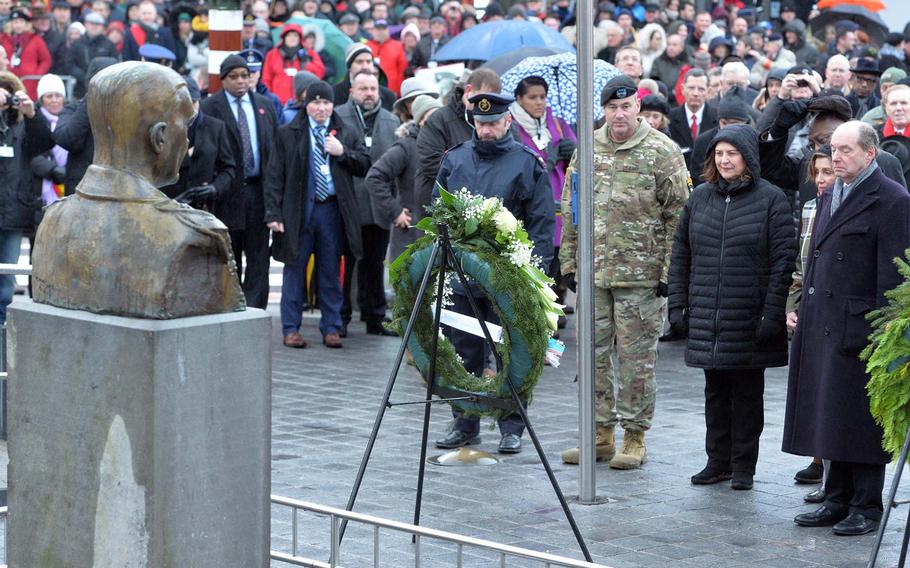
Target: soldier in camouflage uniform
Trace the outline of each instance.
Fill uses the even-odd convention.
[[[671,247],[679,216],[691,188],[683,156],[676,144],[638,117],[639,109],[635,85],[627,76],[618,76],[608,83],[601,96],[607,124],[594,134],[594,268],[595,382],[598,460],[610,460],[610,466],[617,469],[635,469],[645,461],[644,432],[650,428],[655,406],[655,369],[658,341],[663,325]],[[573,291],[577,269],[577,227],[566,222],[562,235],[560,253],[561,268]],[[577,152],[569,166],[561,203],[563,219],[573,219],[573,199],[572,180],[577,158]],[[619,370],[618,400],[614,393],[614,372],[611,358],[615,344],[618,356]],[[622,450],[615,453],[614,428],[618,421],[625,431]],[[578,463],[579,449],[573,448],[562,453],[565,463]]]

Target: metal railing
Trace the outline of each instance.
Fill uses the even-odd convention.
[[[413,536],[414,568],[421,568],[421,540],[426,539],[455,544],[455,568],[465,567],[464,552],[466,548],[488,551],[498,555],[500,567],[507,567],[507,559],[521,559],[537,561],[544,568],[607,568],[606,566],[568,558],[430,528],[419,526],[276,495],[272,495],[271,504],[291,508],[291,553],[271,551],[270,558],[284,563],[311,568],[342,568],[340,562],[340,526],[343,521],[372,526],[372,567],[380,567],[380,556],[381,528]],[[330,553],[328,562],[299,556],[299,511],[310,512],[322,517],[328,517],[330,522],[329,548]]]
[[[340,526],[342,521],[372,526],[372,567],[380,567],[380,555],[381,529],[413,536],[414,567],[421,568],[421,543],[423,539],[454,544],[456,557],[454,566],[461,568],[465,566],[464,549],[484,551],[498,555],[500,567],[506,568],[508,559],[522,559],[536,561],[543,568],[609,568],[601,565],[457,534],[419,526],[276,495],[271,495],[271,504],[291,508],[291,553],[270,550],[270,559],[287,564],[312,568],[339,568],[341,535]],[[299,556],[299,516],[300,510],[330,519],[330,532],[329,536],[330,556],[328,562]],[[7,374],[5,362],[5,325],[0,330],[0,424],[5,423],[5,390]],[[31,275],[31,266],[18,264],[0,264],[0,275]],[[0,518],[5,526],[9,507],[3,506],[0,510]],[[7,568],[6,564],[0,564],[0,568]]]

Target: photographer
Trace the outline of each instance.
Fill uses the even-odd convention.
[[[18,263],[23,233],[33,226],[35,208],[40,206],[40,194],[33,188],[28,163],[32,157],[51,149],[54,145],[47,121],[41,113],[36,112],[35,104],[26,92],[20,79],[11,73],[0,71],[0,263]],[[5,323],[6,309],[13,297],[15,280],[13,275],[1,275],[0,280],[0,324]]]

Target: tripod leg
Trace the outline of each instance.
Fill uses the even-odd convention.
[[[440,249],[439,243],[435,243],[431,251],[427,268],[423,276],[410,317],[402,338],[401,344],[386,387],[377,415],[348,500],[346,506],[346,510],[352,511],[373,449],[375,444],[384,415],[403,360],[408,341],[412,333],[420,308],[422,300],[426,292]],[[339,543],[343,538],[346,527],[347,520],[341,522]]]
[[[898,565],[899,568],[904,568],[908,550],[908,544],[910,544],[910,515],[908,515],[907,523],[905,527],[905,530],[903,535],[902,544]]]
[[[884,505],[883,514],[870,557],[867,568],[874,568],[879,553],[887,523],[889,518],[891,509],[894,507],[894,503],[897,491],[907,458],[910,453],[910,428],[908,431],[896,468],[888,498]]]
[[[440,264],[438,276],[436,300],[432,332],[432,341],[427,382],[426,400],[431,400],[435,386],[436,376],[436,368],[441,314],[446,276],[447,257],[444,252],[440,256]],[[424,417],[420,452],[420,456],[414,517],[413,525],[419,525],[422,501],[422,496],[425,473],[427,448],[431,410],[432,404],[426,403],[424,411]],[[444,251],[448,249],[448,235],[443,226],[440,231],[440,239],[438,246]],[[412,537],[412,541],[417,539]]]
[[[533,443],[571,528],[585,558],[589,562],[593,562],[592,558],[562,491],[547,459],[536,433],[531,424],[527,413],[509,376],[505,374],[503,378],[507,383],[512,399]],[[475,316],[479,323],[497,361],[498,370],[502,372],[502,361],[491,335],[472,295],[468,294],[468,299]],[[450,246],[446,246],[443,253],[447,259],[451,257],[451,263],[462,285],[467,286],[467,280]]]

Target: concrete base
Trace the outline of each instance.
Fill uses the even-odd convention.
[[[160,321],[113,317],[25,302],[9,307],[9,506],[7,558],[11,568],[268,568],[270,528],[270,317],[261,310]]]

